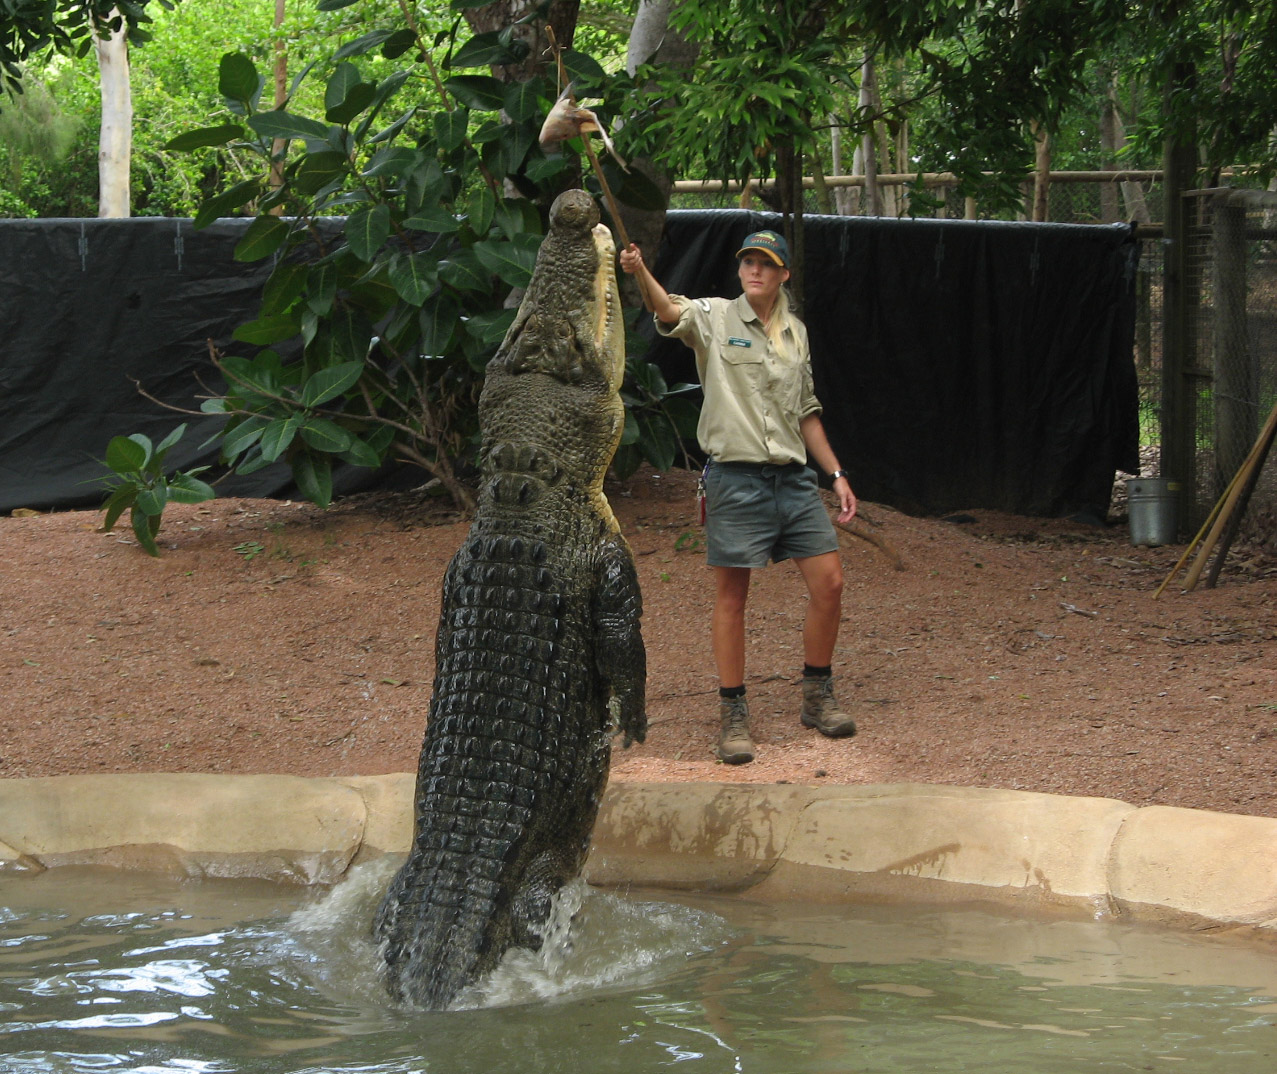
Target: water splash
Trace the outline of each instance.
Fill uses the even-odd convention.
[[[680,965],[691,955],[712,950],[729,940],[734,931],[719,915],[690,907],[660,902],[639,902],[592,889],[579,878],[563,887],[553,901],[539,950],[511,949],[489,977],[462,992],[451,1009],[467,1010],[566,1000],[603,989],[634,987],[660,977],[667,967]],[[392,858],[353,867],[341,882],[291,915],[284,930],[289,940],[287,953],[323,991],[365,1004],[388,1003],[380,977],[382,961],[371,936],[371,923],[378,903],[398,864]]]

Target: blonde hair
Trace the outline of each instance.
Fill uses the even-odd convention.
[[[792,357],[784,340],[786,330],[790,327],[793,317],[788,290],[783,285],[779,290],[775,304],[765,326],[768,339],[778,356],[787,361]]]

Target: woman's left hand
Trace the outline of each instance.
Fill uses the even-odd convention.
[[[855,516],[857,507],[857,500],[846,477],[839,477],[833,482],[832,491],[838,496],[840,503],[840,510],[836,520],[841,523],[845,523],[849,521]]]

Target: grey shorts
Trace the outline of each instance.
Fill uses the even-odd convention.
[[[706,517],[707,561],[710,566],[756,568],[791,558],[805,558],[838,550],[838,542],[829,514],[820,496],[816,475],[809,467],[797,463],[786,466],[712,462],[706,475]]]

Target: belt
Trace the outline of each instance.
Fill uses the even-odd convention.
[[[759,474],[766,476],[783,473],[794,473],[799,472],[807,468],[805,463],[795,462],[784,464],[779,464],[712,460],[711,465],[732,471]]]

